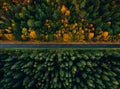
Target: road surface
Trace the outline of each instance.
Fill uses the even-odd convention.
[[[120,48],[120,44],[0,44],[0,48]]]

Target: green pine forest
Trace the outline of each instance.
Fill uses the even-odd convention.
[[[56,49],[7,49],[1,49],[0,52],[0,89],[120,89],[120,49]]]
[[[111,41],[109,42],[119,41],[120,39],[120,1],[118,0],[0,0],[0,40],[11,40],[28,41],[32,40],[45,41],[52,41],[67,42],[71,42],[76,41],[74,42],[93,41],[93,42],[100,41]]]

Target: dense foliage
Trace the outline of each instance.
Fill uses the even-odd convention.
[[[32,40],[52,41],[101,41],[99,40],[108,41],[114,41],[119,39],[120,37],[120,18],[119,20],[120,14],[120,4],[119,6],[120,1],[118,0],[21,0],[13,0],[13,2],[9,3],[3,3],[3,10],[0,11],[3,13],[0,17],[0,28],[2,31],[0,31],[2,33],[8,33],[3,36],[1,33],[1,39],[4,39],[4,36],[8,39],[11,40],[15,38],[15,39],[20,40],[29,40],[34,39]],[[10,35],[10,33],[14,34],[15,35]],[[6,29],[4,30],[1,29]]]
[[[112,49],[95,50],[85,49],[87,50],[79,49],[57,49],[59,50],[51,49],[47,50],[43,49],[44,50],[34,49],[22,49],[24,50],[19,49],[7,50],[2,50],[1,48],[0,53],[0,89],[119,89],[120,87],[120,50]]]

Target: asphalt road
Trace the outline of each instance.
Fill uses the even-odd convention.
[[[0,44],[0,48],[120,48],[120,44]]]

